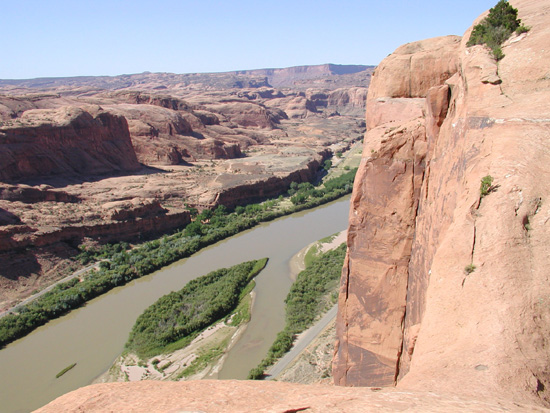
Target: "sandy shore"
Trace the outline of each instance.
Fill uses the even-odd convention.
[[[243,323],[238,326],[227,325],[231,322],[231,318],[227,322],[221,321],[209,327],[203,331],[186,347],[171,353],[158,355],[146,360],[141,360],[134,354],[124,354],[117,359],[108,371],[97,378],[93,383],[125,381],[158,380],[181,380],[216,379],[218,374],[222,367],[227,354],[247,328],[248,323]],[[181,372],[187,368],[204,353],[222,345],[224,349],[221,355],[212,359],[207,365],[197,370],[195,374],[182,378],[178,378]],[[253,290],[250,294],[250,311],[251,313],[255,298],[255,294]]]
[[[347,229],[334,235],[329,242],[316,241],[310,244],[302,249],[291,258],[289,264],[289,270],[291,279],[295,281],[298,274],[305,269],[305,257],[308,251],[313,247],[317,247],[318,253],[324,253],[328,251],[336,248],[340,245],[347,240]]]

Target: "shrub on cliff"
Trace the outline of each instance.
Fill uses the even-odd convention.
[[[468,41],[467,46],[486,44],[492,51],[493,55],[497,61],[504,57],[500,45],[507,40],[514,31],[519,33],[527,31],[527,27],[521,24],[521,20],[517,18],[518,10],[514,8],[505,0],[500,0],[494,7],[490,9],[489,15],[479,24],[475,26]]]

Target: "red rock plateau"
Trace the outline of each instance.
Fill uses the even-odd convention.
[[[363,136],[365,126],[363,114],[372,67],[324,65],[311,67],[277,69],[279,84],[301,83],[299,88],[273,88],[268,82],[269,77],[260,73],[190,74],[147,73],[112,77],[85,77],[0,81],[0,255],[0,310],[9,307],[19,299],[70,273],[78,265],[70,260],[77,252],[78,245],[133,240],[181,228],[190,221],[187,205],[201,209],[223,204],[229,207],[278,195],[287,190],[291,182],[312,181],[326,158],[349,147]]]
[[[40,411],[100,411],[119,409],[137,411],[325,412],[436,411],[548,411],[550,378],[549,364],[550,338],[549,228],[550,148],[548,140],[550,120],[550,0],[515,0],[510,3],[519,9],[519,17],[532,29],[526,34],[512,36],[502,47],[505,57],[497,64],[484,46],[465,47],[471,28],[464,35],[432,39],[403,45],[378,66],[368,93],[367,116],[368,130],[364,144],[364,155],[352,197],[347,257],[343,273],[337,323],[338,340],[333,369],[336,384],[355,388],[315,386],[268,382],[119,383],[90,386],[59,398]],[[483,198],[480,194],[480,181],[489,174],[494,180]]]

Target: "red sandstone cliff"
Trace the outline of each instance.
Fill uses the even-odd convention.
[[[338,342],[333,369],[336,384],[352,386],[382,386],[396,384],[402,388],[454,392],[463,396],[484,397],[488,395],[548,405],[550,401],[549,386],[550,335],[549,232],[550,155],[549,130],[550,65],[550,1],[512,0],[529,32],[509,39],[502,48],[505,56],[497,65],[484,46],[465,47],[471,30],[461,39],[453,36],[402,45],[377,68],[369,90],[367,105],[367,132],[362,163],[353,189],[347,256],[342,278],[338,319]],[[480,180],[487,175],[493,176],[494,190],[480,200]],[[473,263],[474,272],[465,270]]]
[[[84,174],[89,175],[122,171],[135,171],[140,168],[131,142],[126,119],[104,112],[98,107],[80,108],[68,106],[53,110],[26,110],[20,118],[6,121],[0,127],[0,180],[4,182],[14,180],[64,174]]]

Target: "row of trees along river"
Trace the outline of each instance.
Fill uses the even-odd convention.
[[[189,281],[210,271],[263,257],[269,257],[269,264],[257,278],[256,297],[252,319],[245,333],[229,354],[220,378],[246,378],[248,372],[262,360],[276,335],[284,326],[284,300],[292,282],[288,275],[288,260],[303,246],[346,228],[349,205],[348,199],[330,203],[350,192],[356,170],[352,170],[317,187],[310,184],[294,184],[290,190],[290,200],[276,199],[228,211],[222,206],[213,211],[204,211],[196,216],[195,223],[178,232],[127,250],[117,247],[107,263],[81,281],[77,279],[58,285],[55,289],[0,321],[0,341],[5,347],[0,353],[0,362],[5,373],[0,380],[0,403],[9,411],[26,411],[40,406],[66,392],[87,384],[107,369],[122,350],[131,328],[139,314],[161,296],[182,287]],[[59,378],[54,377],[62,368],[77,362],[75,367]],[[92,255],[100,255],[102,251],[87,251],[82,254],[83,261]],[[26,337],[6,346],[5,345],[28,334]],[[275,219],[290,214],[287,218]],[[313,209],[307,212],[294,212]]]

